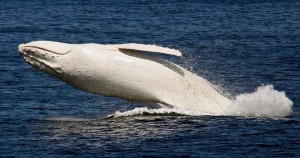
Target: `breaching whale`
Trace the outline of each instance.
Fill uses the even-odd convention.
[[[116,44],[108,45],[88,43],[89,44],[72,44],[49,41],[35,41],[25,44],[19,44],[19,51],[20,53],[28,63],[37,69],[61,80],[81,90],[106,96],[117,97],[129,101],[142,103],[153,106],[159,107],[178,108],[186,110],[192,110],[196,109],[204,113],[215,114],[221,114],[233,102],[219,93],[212,84],[205,79],[190,72],[178,65],[166,60],[144,53],[145,52],[152,52],[161,53],[178,56],[182,55],[180,51],[164,47],[154,45],[134,44]]]

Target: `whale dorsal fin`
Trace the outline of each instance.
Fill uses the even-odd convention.
[[[182,56],[182,53],[180,51],[173,49],[165,47],[163,47],[155,45],[138,44],[136,43],[130,43],[126,44],[121,44],[113,45],[119,49],[123,50],[140,51],[153,52],[157,53],[170,54],[168,55]]]

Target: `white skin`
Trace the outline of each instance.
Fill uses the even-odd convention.
[[[148,55],[144,54],[139,50],[152,51],[177,55],[181,55],[179,51],[160,47],[135,44],[112,45],[90,44],[70,44],[47,41],[38,41],[19,45],[19,52],[23,55],[25,60],[37,69],[66,82],[78,89],[107,96],[111,96],[134,102],[148,103],[152,105],[164,106],[189,110],[197,109],[201,110],[205,113],[220,114],[231,104],[231,100],[219,94],[208,81],[194,74],[171,62]]]

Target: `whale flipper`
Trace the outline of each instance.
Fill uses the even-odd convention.
[[[182,56],[182,53],[180,51],[173,49],[165,47],[163,47],[155,45],[138,44],[136,43],[129,43],[125,44],[121,44],[113,45],[120,50],[124,50],[137,51],[143,51],[159,53],[167,54],[172,55],[178,56]]]

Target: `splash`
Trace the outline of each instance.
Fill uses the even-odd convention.
[[[266,85],[268,86],[262,86],[258,88],[256,92],[252,93],[238,95],[233,103],[227,110],[225,114],[229,115],[242,116],[248,116],[269,117],[278,116],[280,117],[289,115],[292,111],[292,107],[293,103],[290,99],[286,97],[285,92],[280,92],[274,89],[275,88],[271,85]]]
[[[218,114],[214,113],[204,113],[198,109],[188,110],[184,107],[180,108],[163,108],[157,109],[139,108],[135,108],[135,109],[123,112],[117,111],[113,114],[107,117],[119,117],[139,115],[147,114],[158,115],[166,115],[175,114],[193,116],[213,115],[214,116],[229,116],[262,117],[282,117],[290,115],[292,112],[292,107],[293,103],[290,99],[286,97],[285,92],[280,92],[274,89],[273,85],[269,85],[265,86],[258,87],[256,91],[252,93],[242,94],[235,97],[236,99],[231,102],[233,102],[228,108],[224,107],[224,111]]]
[[[108,116],[109,117],[121,117],[130,116],[146,114],[165,114],[178,113],[172,109],[165,108],[153,109],[148,109],[147,107],[143,107],[141,108],[135,108],[135,109],[123,112],[117,111],[113,114]]]
[[[129,116],[142,115],[146,114],[157,115],[187,115],[192,116],[207,115],[211,115],[207,113],[203,113],[199,111],[191,111],[175,108],[164,108],[154,109],[150,109],[146,107],[141,107],[143,108],[135,108],[135,109],[123,112],[117,111],[113,114],[108,116],[109,117],[124,117]]]

